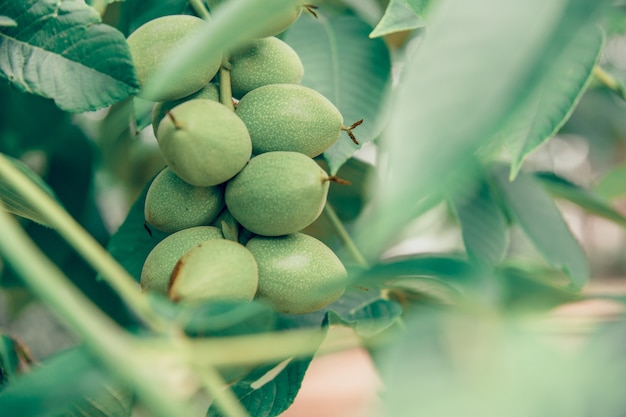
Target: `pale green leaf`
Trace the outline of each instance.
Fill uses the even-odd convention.
[[[48,225],[45,214],[36,209],[12,186],[0,175],[0,206],[9,212],[36,222],[43,225]],[[25,164],[17,159],[11,158],[5,155],[8,160],[27,177],[37,185],[51,197],[57,199],[51,188],[35,173]]]
[[[428,199],[444,190],[449,190],[467,182],[472,173],[474,157],[527,101],[531,95],[564,55],[576,34],[593,26],[606,1],[568,0],[543,1],[491,0],[438,0],[429,11],[429,26],[415,52],[408,60],[392,100],[390,121],[380,143],[386,170],[382,170],[375,200],[367,216],[363,216],[357,229],[357,242],[368,257],[377,257],[407,223],[428,208]]]
[[[602,177],[594,188],[598,195],[608,200],[611,200],[622,196],[626,194],[626,165],[620,165],[610,171]]]
[[[390,79],[390,58],[388,49],[382,39],[368,39],[371,27],[355,16],[346,16],[327,18],[320,15],[319,20],[308,16],[302,16],[287,32],[285,41],[291,45],[301,58],[305,69],[302,84],[318,91],[335,104],[343,116],[345,126],[364,118],[364,123],[353,131],[360,144],[370,142],[380,134],[386,94]],[[323,154],[330,165],[331,176],[335,174],[341,166],[358,148],[343,131],[338,141]]]
[[[426,13],[428,8],[433,4],[435,0],[405,0],[408,6],[410,6],[417,15],[421,17]]]
[[[113,104],[138,91],[138,85],[128,47],[122,34],[112,27],[102,23],[98,14],[94,9],[79,1],[27,0],[10,0],[0,3],[0,14],[8,16],[17,21],[17,28],[0,28],[0,55],[6,58],[0,60],[0,75],[20,90],[53,99],[62,110],[74,112],[90,111]]]
[[[384,36],[396,32],[416,29],[424,26],[425,24],[407,4],[404,0],[391,0],[388,5],[382,18],[368,37],[372,38]]]
[[[13,27],[17,26],[17,22],[11,18],[7,16],[0,16],[0,27]]]
[[[515,177],[526,157],[558,132],[569,118],[593,78],[593,70],[600,58],[604,40],[604,35],[600,27],[592,27],[587,31],[579,31],[564,52],[562,58],[558,60],[549,73],[533,94],[532,98],[522,110],[515,117],[511,125],[502,132],[512,157],[511,178]]]
[[[516,179],[510,183],[505,167],[499,166],[494,169],[494,177],[503,200],[514,222],[518,224],[532,243],[549,264],[564,271],[570,278],[572,288],[580,290],[589,279],[590,272],[585,253],[565,222],[559,210],[550,196],[537,180],[530,175],[520,172]]]

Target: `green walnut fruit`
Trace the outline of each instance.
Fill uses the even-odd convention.
[[[301,233],[278,237],[254,237],[248,242],[247,247],[256,259],[259,270],[259,278],[257,294],[258,299],[267,301],[279,312],[295,314],[309,313],[321,309],[339,298],[344,292],[347,280],[347,273],[343,265],[331,249],[315,238]]]
[[[148,190],[145,201],[144,212],[146,221],[157,229],[169,233],[196,226],[209,225],[218,215],[224,206],[224,187],[220,185],[216,186],[200,187],[191,185],[182,180],[168,168],[166,168],[155,177]]]
[[[169,297],[174,300],[183,300],[188,302],[199,301],[251,301],[256,293],[258,282],[258,269],[256,261],[251,252],[239,243],[228,240],[211,240],[202,243],[190,250],[181,257],[172,273],[169,291]]]
[[[252,90],[270,84],[299,84],[303,76],[304,70],[301,60],[295,51],[286,43],[276,37],[270,37],[254,40],[232,52],[230,56],[232,93],[234,97],[239,99]]]
[[[203,99],[193,99],[185,102],[173,108],[161,122],[157,132],[158,143],[165,160],[172,171],[189,184],[199,186],[208,186],[220,184],[235,176],[246,164],[251,155],[251,140],[245,125],[236,114],[220,103]]]
[[[172,273],[178,261],[187,251],[203,242],[208,240],[223,239],[223,235],[219,229],[211,226],[198,226],[176,232],[168,236],[154,247],[146,259],[142,268],[140,285],[143,292],[151,292],[166,295],[168,294],[170,279]]]
[[[290,151],[299,152],[311,157],[315,157],[323,152],[338,140],[342,129],[348,129],[343,126],[343,117],[335,106],[326,98],[315,90],[300,85],[288,84],[273,84],[261,87],[251,91],[242,98],[238,104],[236,111],[237,115],[242,119],[248,129],[252,141],[253,153],[257,154],[273,151]]]
[[[171,110],[178,105],[193,99],[205,99],[220,102],[219,90],[219,86],[213,83],[209,83],[200,90],[192,94],[181,99],[156,103],[153,108],[152,117],[152,125],[154,134],[157,135],[158,127],[162,119],[166,116],[167,112]]]
[[[247,229],[257,234],[267,236],[285,235],[299,231],[313,222],[320,214],[326,202],[330,177],[320,166],[307,156],[296,152],[270,152],[254,157],[238,175],[226,184],[225,199],[228,209],[236,220]]]
[[[139,81],[142,86],[149,80],[168,57],[170,53],[178,47],[182,41],[201,27],[205,22],[198,17],[187,15],[169,15],[152,20],[139,27],[128,37],[127,41]],[[169,86],[158,96],[146,96],[144,92],[139,94],[144,98],[153,101],[165,101],[179,99],[194,93],[210,82],[220,68],[222,59],[220,55],[212,61],[199,67],[190,67],[180,74],[177,82]]]

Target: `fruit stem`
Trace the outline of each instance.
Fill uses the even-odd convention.
[[[626,88],[623,83],[618,80],[599,66],[596,66],[593,71],[595,78],[605,86],[610,89],[623,100],[626,100]]]
[[[356,145],[360,145],[358,141],[352,132],[352,130],[363,123],[363,119],[362,119],[358,121],[349,126],[341,126],[341,130],[346,131],[351,139]]]
[[[232,91],[230,70],[231,66],[227,55],[224,55],[223,58],[219,73],[220,102],[234,112],[235,109],[232,96]]]
[[[174,116],[172,112],[168,110],[167,112],[166,110],[166,115],[169,117],[172,122],[174,126],[177,130],[182,129],[182,124],[180,124]]]
[[[56,230],[107,282],[135,312],[140,319],[153,330],[163,332],[169,328],[169,324],[154,312],[147,297],[142,295],[138,284],[118,262],[74,219],[59,205],[57,201],[40,188],[10,162],[4,155],[0,154],[0,177],[23,197],[26,202],[42,216],[48,225]]]
[[[208,11],[202,1],[203,0],[188,0],[188,2],[194,10],[199,17],[207,21],[211,21],[211,17]]]
[[[336,183],[342,185],[351,185],[351,182],[347,180],[343,179],[333,175],[334,176],[329,176],[323,179],[323,182],[327,182],[328,181]]]
[[[317,5],[309,4],[304,4],[303,7],[312,15],[316,18],[318,18],[318,15],[315,10],[317,10],[319,7]]]
[[[331,204],[327,202],[324,208],[324,213],[327,218],[344,244],[346,249],[350,254],[356,263],[362,267],[369,268],[368,263],[348,233]]]

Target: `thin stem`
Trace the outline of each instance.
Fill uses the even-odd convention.
[[[333,207],[327,202],[324,208],[324,213],[327,218],[344,244],[346,249],[357,263],[358,264],[366,268],[368,267],[368,262],[357,247],[345,228],[342,222],[337,215]]]
[[[233,102],[232,95],[231,76],[230,72],[230,68],[231,68],[228,56],[224,54],[223,58],[219,73],[220,100],[222,104],[223,104],[231,110],[234,111],[235,109]]]
[[[83,293],[74,286],[57,266],[48,259],[30,239],[16,221],[7,212],[0,208],[0,256],[8,262],[23,279],[37,297],[50,307],[79,335],[86,345],[107,367],[111,372],[126,382],[128,386],[133,387],[155,414],[162,417],[183,417],[187,415],[183,402],[163,394],[163,388],[156,378],[147,378],[136,370],[143,368],[155,367],[153,363],[148,363],[134,351],[134,339],[122,329],[85,297]]]
[[[621,98],[626,101],[626,88],[623,83],[618,80],[599,66],[596,66],[593,71],[593,74],[597,80],[601,82],[605,86],[610,89]]]
[[[169,326],[165,321],[152,310],[147,297],[142,296],[138,284],[116,260],[83,228],[48,194],[40,188],[10,162],[4,155],[0,154],[0,175],[45,219],[48,225],[56,230],[116,291],[122,298],[148,326],[157,331],[166,331]]]
[[[188,0],[188,2],[192,7],[198,16],[205,20],[210,21],[211,17],[208,11],[202,1],[203,0]]]

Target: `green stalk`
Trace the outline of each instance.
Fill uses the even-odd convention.
[[[228,56],[224,55],[220,69],[219,73],[220,99],[221,103],[230,109],[230,110],[235,111],[235,109],[232,98],[232,92],[231,79],[230,68],[231,68]]]
[[[64,210],[53,198],[34,183],[18,169],[4,155],[0,154],[0,175],[36,210],[43,216],[49,226],[55,229],[116,291],[122,298],[148,326],[157,331],[166,331],[169,325],[152,310],[147,297],[142,295],[138,284],[119,263],[114,260],[111,255]]]
[[[342,222],[337,215],[336,212],[329,202],[327,202],[324,208],[324,213],[327,218],[335,230],[337,234],[342,241],[346,249],[350,254],[356,263],[361,266],[367,268],[369,267],[368,262],[357,247],[345,228]]]
[[[136,390],[139,395],[158,417],[184,417],[188,415],[185,411],[186,405],[182,402],[170,397],[157,378],[145,378],[145,370],[154,368],[154,363],[149,363],[136,352],[135,346],[137,342],[85,297],[41,251],[30,239],[16,221],[4,209],[0,209],[0,254],[23,279],[37,297],[50,307],[79,335],[86,345],[104,364],[110,371]]]
[[[618,80],[599,66],[596,66],[593,71],[595,78],[605,86],[613,91],[617,95],[624,100],[626,100],[626,88],[623,83]]]
[[[203,0],[188,0],[188,2],[192,7],[198,16],[205,20],[210,21],[211,17],[208,11],[202,1]]]

